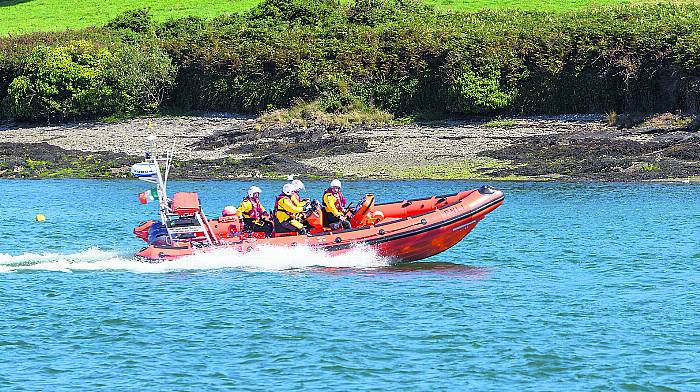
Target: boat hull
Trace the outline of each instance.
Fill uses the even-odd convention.
[[[381,211],[387,217],[379,224],[335,232],[326,232],[305,236],[294,235],[271,238],[220,238],[218,244],[213,246],[199,247],[192,243],[176,243],[172,245],[161,245],[151,244],[135,255],[151,262],[171,260],[199,253],[222,249],[245,253],[264,246],[281,247],[304,246],[332,253],[342,253],[357,246],[365,246],[371,248],[380,256],[390,258],[397,262],[405,262],[421,260],[445,251],[458,243],[473,230],[477,223],[503,203],[504,197],[503,192],[487,187],[483,187],[477,190],[464,191],[457,194],[383,204],[374,207],[374,211]]]

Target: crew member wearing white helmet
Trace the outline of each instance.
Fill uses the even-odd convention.
[[[331,180],[330,187],[323,193],[323,204],[325,225],[335,230],[341,228],[347,229],[351,228],[350,222],[346,217],[348,213],[346,200],[341,191],[341,182],[337,179]]]
[[[275,228],[277,232],[297,232],[303,235],[307,234],[307,231],[303,223],[305,221],[303,213],[305,208],[291,199],[295,189],[294,184],[288,183],[283,186],[282,193],[277,197],[274,208]]]
[[[248,190],[248,194],[246,198],[243,199],[238,210],[240,215],[243,220],[243,230],[249,232],[260,232],[265,233],[266,238],[272,236],[273,225],[269,218],[269,216],[259,199],[261,189],[256,186],[251,186]]]
[[[305,190],[305,186],[301,180],[297,179],[296,179],[291,182],[294,188],[292,195],[290,195],[291,199],[299,206],[303,207],[307,204],[308,200],[302,200],[301,195],[300,197],[299,193],[301,190]]]

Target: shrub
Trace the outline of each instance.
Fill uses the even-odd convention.
[[[9,85],[7,95],[3,102],[3,112],[9,117],[25,120],[41,118],[51,119],[56,117],[79,116],[83,114],[98,114],[109,113],[117,109],[120,103],[111,89],[103,89],[104,75],[101,68],[109,52],[92,47],[89,42],[79,41],[70,46],[48,47],[38,45],[23,65],[22,74],[15,77]],[[97,108],[97,113],[91,112]]]
[[[147,34],[155,32],[155,26],[149,8],[141,8],[139,9],[129,10],[117,16],[105,25],[106,28],[116,30],[127,30],[139,34]]]
[[[291,24],[308,25],[327,25],[337,23],[342,23],[345,16],[338,0],[265,0],[256,7],[252,9],[249,15],[249,20],[254,23],[259,20],[277,25],[283,22]]]
[[[84,41],[76,41],[63,46],[37,46],[23,63],[21,68],[8,86],[7,93],[2,102],[3,116],[20,120],[83,118],[112,115],[129,115],[157,109],[172,80],[173,70],[168,57],[158,48],[127,46],[112,50]]]
[[[462,70],[450,84],[448,88],[448,103],[447,108],[450,112],[476,114],[484,114],[507,108],[513,100],[514,92],[503,91],[507,89],[501,84],[502,77],[499,70],[494,66],[487,66],[479,68],[475,71],[468,67]]]
[[[129,102],[128,109],[123,112],[127,113],[152,112],[158,110],[166,95],[170,90],[174,81],[175,69],[169,57],[158,47],[154,45],[129,45],[119,49],[106,60],[104,72],[108,83],[116,88]]]
[[[201,18],[192,16],[181,18],[167,21],[157,26],[156,31],[156,35],[160,38],[166,40],[176,40],[182,37],[192,36],[197,34],[205,29],[207,24],[205,20]]]
[[[173,100],[168,103],[176,108],[254,112],[288,107],[298,100],[314,102],[333,112],[343,112],[342,105],[362,104],[402,115],[437,112],[465,115],[500,113],[624,112],[684,110],[700,111],[700,77],[697,70],[698,48],[693,38],[700,27],[700,6],[662,5],[596,9],[557,14],[519,11],[493,11],[441,14],[419,2],[407,0],[358,0],[350,4],[327,0],[266,0],[247,14],[220,17],[203,24],[193,21],[168,22],[158,29],[161,43],[179,68]]]

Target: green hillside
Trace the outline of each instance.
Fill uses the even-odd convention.
[[[536,12],[506,9],[475,12],[454,12],[406,0],[358,0],[352,3],[339,3],[335,0],[263,0],[248,12],[210,19],[189,17],[161,22],[145,9],[123,13],[100,28],[0,37],[0,119],[49,122],[93,118],[119,118],[167,110],[179,112],[204,111],[265,114],[288,110],[287,117],[309,119],[344,115],[348,123],[361,123],[371,116],[452,116],[612,112],[643,113],[700,112],[700,4],[667,4],[585,8],[566,12]]]
[[[95,0],[0,0],[0,34],[18,34],[39,31],[52,31],[82,28],[90,26],[99,26],[126,10],[149,6],[156,20],[164,20],[192,15],[208,18],[227,13],[231,13],[249,9],[258,4],[259,0],[152,0],[148,1],[138,0],[113,0],[107,1]]]
[[[141,0],[114,0],[110,1],[94,0],[0,0],[0,35],[14,35],[38,31],[52,31],[81,28],[91,26],[100,26],[118,14],[130,9],[149,7],[155,20],[159,21],[186,16],[196,16],[210,18],[218,15],[249,10],[261,1],[257,0],[152,0],[145,2]],[[426,1],[440,9],[446,9],[472,11],[484,9],[515,8],[525,10],[559,11],[598,6],[604,6],[646,2],[651,2],[646,0],[430,0]]]

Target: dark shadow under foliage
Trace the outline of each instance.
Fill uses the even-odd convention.
[[[134,114],[158,109],[162,104],[178,110],[204,110],[254,113],[317,100],[327,112],[343,112],[348,105],[370,105],[396,114],[439,113],[446,115],[539,114],[606,112],[659,112],[680,110],[697,113],[700,108],[700,5],[647,5],[553,13],[506,10],[465,13],[440,12],[412,0],[357,0],[352,4],[330,0],[267,0],[244,15],[224,15],[207,21],[194,16],[155,24],[147,10],[136,10],[120,15],[101,30],[31,35],[0,40],[0,97],[3,117],[35,120]],[[116,72],[114,60],[117,56],[129,72]],[[75,53],[76,41],[83,52]],[[56,56],[49,61],[40,54]],[[123,55],[132,51],[135,58]],[[152,92],[149,83],[158,87]]]
[[[12,6],[28,2],[33,0],[0,0],[0,7],[5,7]]]

